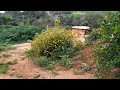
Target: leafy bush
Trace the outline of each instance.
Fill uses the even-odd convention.
[[[44,67],[50,70],[51,69],[55,68],[54,67],[53,65],[55,64],[55,61],[52,61],[51,58],[49,58],[45,56],[43,56],[33,59],[34,63],[38,64],[40,67]]]
[[[102,15],[100,14],[95,13],[93,14],[92,12],[91,14],[87,14],[86,13],[85,18],[82,22],[85,22],[83,23],[87,22],[87,25],[91,27],[91,29],[98,28],[101,26],[97,23],[97,20],[102,18]]]
[[[101,36],[101,30],[99,29],[96,29],[92,30],[92,31],[88,37],[86,39],[86,43],[89,44],[87,45],[92,44],[92,42],[100,38]]]
[[[65,67],[70,68],[71,68],[73,63],[68,57],[68,55],[64,55],[61,59],[61,62]]]
[[[31,39],[34,37],[35,33],[41,33],[42,29],[40,27],[30,26],[12,26],[8,28],[0,28],[0,41],[11,43],[18,42],[28,41],[26,40]]]
[[[95,49],[95,53],[96,57],[95,56],[97,63],[97,69],[96,76],[99,78],[116,78],[116,73],[113,71],[117,69],[119,74],[120,72],[120,40],[119,42],[120,38],[120,19],[119,21],[120,16],[120,12],[107,12],[106,14],[105,12],[105,16],[104,18],[99,20],[99,24],[101,25],[101,29],[100,38],[99,37],[100,42]],[[117,77],[118,79],[118,75],[120,77],[118,74]]]
[[[85,12],[75,11],[76,12],[72,12],[70,15],[76,18],[80,18],[78,17],[82,16],[86,14]]]
[[[80,48],[83,46],[79,43],[80,47],[76,46],[78,45],[78,43],[74,43],[77,42],[73,37],[71,31],[65,29],[65,28],[57,26],[53,27],[48,29],[50,30],[48,30],[44,32],[39,35],[38,34],[36,35],[31,43],[32,49],[31,53],[28,54],[33,54],[32,57],[32,59],[36,58],[40,58],[34,61],[39,61],[39,65],[45,67],[43,66],[48,66],[48,68],[50,64],[55,62],[62,62],[65,66],[70,67],[71,67],[72,62],[68,60],[69,57],[74,56],[78,49],[79,48],[80,51]],[[66,59],[64,59],[64,55],[67,55],[68,59],[67,57]]]
[[[45,67],[49,65],[49,62],[47,57],[43,56],[40,57],[33,60],[41,66],[41,67]]]

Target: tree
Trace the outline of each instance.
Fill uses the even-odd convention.
[[[95,50],[96,59],[97,63],[97,70],[96,75],[100,78],[120,78],[120,11],[116,12],[109,12],[111,11],[107,12],[106,11],[105,15],[103,19],[99,19],[99,21],[98,21],[101,27],[101,29],[99,29],[99,32],[101,32],[97,34],[101,36],[98,38],[99,42],[97,45],[96,49]]]

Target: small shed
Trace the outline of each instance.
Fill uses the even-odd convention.
[[[86,26],[72,26],[72,32],[80,35],[88,35],[90,32],[90,27]]]
[[[89,35],[91,31],[89,26],[72,26],[72,33],[74,37],[75,38],[83,42],[85,42],[85,38]]]

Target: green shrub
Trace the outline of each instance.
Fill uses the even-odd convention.
[[[91,42],[97,40],[102,36],[101,34],[101,30],[99,29],[96,29],[92,30],[92,31],[88,37],[86,39],[87,41],[86,42],[88,45],[93,43]]]
[[[55,67],[53,65],[56,63],[54,62],[49,58],[46,57],[46,56],[42,56],[34,59],[32,60],[41,67],[44,67],[48,69],[53,69]]]
[[[101,25],[101,29],[100,38],[99,37],[100,42],[95,49],[95,53],[96,57],[95,57],[97,64],[97,69],[96,76],[99,78],[116,78],[116,75],[117,73],[113,72],[115,69],[118,69],[118,73],[120,72],[120,40],[119,42],[120,38],[120,21],[119,19],[120,13],[119,11],[117,12],[109,12],[105,13],[105,17],[104,18],[99,20],[99,24]],[[119,75],[119,74],[117,75],[117,79]],[[112,36],[113,34],[113,38]]]
[[[8,28],[0,28],[0,41],[11,43],[18,42],[28,41],[26,40],[31,39],[34,37],[35,33],[41,33],[42,29],[42,28],[34,26],[12,26]]]
[[[0,29],[8,29],[12,27],[11,25],[0,25]]]
[[[39,64],[39,66],[44,67],[48,66],[49,65],[49,61],[47,57],[43,56],[40,57],[33,60],[35,61],[35,62]]]
[[[70,59],[70,58],[67,57],[69,56],[65,55],[61,58],[61,61],[60,61],[65,67],[70,68],[72,67],[73,63]]]

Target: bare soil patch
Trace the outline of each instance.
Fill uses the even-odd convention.
[[[94,74],[93,74],[86,72],[84,74],[80,75],[76,75],[73,73],[76,69],[78,65],[79,64],[83,62],[80,59],[79,61],[79,56],[77,56],[73,57],[74,62],[75,60],[75,65],[72,66],[74,67],[70,69],[66,69],[61,66],[62,65],[56,64],[57,69],[53,71],[51,70],[46,70],[36,65],[30,60],[28,60],[28,58],[24,56],[25,51],[30,49],[31,47],[30,43],[24,43],[22,44],[13,45],[13,47],[17,47],[13,50],[10,50],[3,52],[0,54],[1,58],[0,59],[0,63],[4,63],[10,61],[17,60],[17,64],[13,65],[10,66],[9,69],[6,74],[2,74],[0,75],[0,79],[95,79]],[[87,59],[86,62],[88,62],[91,66],[92,61],[90,60],[91,54],[90,56],[91,50],[87,48],[87,49],[84,50],[86,55],[87,55]],[[10,56],[8,57],[4,57],[1,55],[6,54]]]

